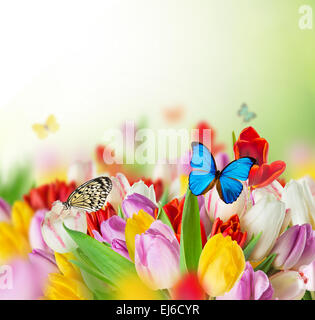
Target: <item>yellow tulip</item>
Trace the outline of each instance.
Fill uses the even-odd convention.
[[[57,265],[61,273],[50,273],[48,276],[48,282],[44,291],[44,297],[41,299],[50,300],[90,300],[94,298],[90,290],[85,285],[80,272],[79,268],[72,264],[69,260],[71,259],[75,260],[73,253],[62,254],[55,252],[55,257]]]
[[[220,233],[210,238],[204,247],[200,257],[198,269],[198,277],[205,291],[212,297],[220,296],[229,291],[240,278],[245,268],[245,258],[242,250],[240,246],[228,236],[225,237]]]
[[[34,213],[34,211],[30,208],[28,204],[23,201],[16,201],[12,207],[11,217],[11,221],[5,222],[0,222],[0,263],[5,263],[6,261],[15,257],[26,257],[31,251],[31,247],[29,243],[28,235],[30,222]]]
[[[137,275],[133,274],[119,280],[117,284],[118,289],[115,293],[113,297],[114,300],[159,300],[163,298],[158,291],[152,290],[148,287],[141,281]]]
[[[128,218],[126,224],[125,233],[126,243],[129,254],[130,257],[132,261],[134,261],[135,251],[135,235],[143,233],[150,228],[151,224],[155,221],[153,217],[141,209],[138,213],[133,214],[132,218]]]

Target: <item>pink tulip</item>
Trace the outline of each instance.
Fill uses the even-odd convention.
[[[29,260],[21,259],[16,259],[11,261],[6,265],[1,267],[0,278],[0,300],[33,300],[41,298],[48,274],[54,272],[58,272],[58,269],[54,261],[54,258],[48,254],[39,250],[37,250],[30,253]]]
[[[136,193],[132,193],[131,195],[126,196],[122,203],[122,208],[124,213],[127,218],[131,218],[134,213],[137,213],[142,209],[153,217],[154,217],[154,213],[157,208],[157,206],[148,198],[141,194]]]
[[[47,245],[43,238],[41,230],[41,225],[44,220],[45,216],[45,215],[48,210],[44,209],[36,211],[31,221],[29,231],[29,239],[32,249],[41,249],[47,251],[51,251],[51,250]]]
[[[179,261],[180,253],[180,247],[172,229],[158,220],[152,223],[150,227],[145,233],[136,235],[135,240],[135,264],[138,274],[145,284],[154,290],[171,288],[177,281],[180,275]]]
[[[130,259],[125,239],[125,233],[126,221],[118,216],[114,215],[107,220],[102,222],[100,228],[101,234],[97,231],[93,229],[93,234],[96,239],[101,242],[106,242],[110,244],[112,249],[126,258]]]
[[[304,278],[305,286],[306,284],[306,289],[310,291],[315,291],[315,260],[313,260],[310,264],[300,267],[299,272],[300,270],[300,275]]]
[[[315,231],[313,231],[310,224],[306,224],[299,226],[300,225],[295,225],[282,234],[277,240],[274,247],[270,253],[276,253],[277,255],[273,263],[276,268],[281,269],[287,270],[292,269],[298,270],[300,266],[310,264],[315,258]]]
[[[269,281],[268,277],[263,271],[259,271],[255,272],[254,271],[250,263],[246,262],[245,270],[241,278],[234,286],[229,292],[222,296],[216,297],[217,300],[271,300],[273,293],[273,289]]]

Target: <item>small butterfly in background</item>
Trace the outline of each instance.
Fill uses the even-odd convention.
[[[32,128],[33,130],[37,135],[39,139],[45,139],[48,135],[49,133],[53,133],[57,132],[59,128],[59,124],[58,124],[54,115],[50,115],[44,124],[39,124],[37,123],[32,125]]]
[[[239,181],[247,181],[249,173],[256,160],[250,157],[243,157],[230,163],[221,171],[217,170],[216,163],[213,156],[207,148],[202,143],[196,142],[192,142],[192,148],[193,152],[190,164],[193,170],[189,176],[189,187],[192,193],[197,196],[206,193],[215,186],[221,199],[227,204],[232,203],[237,200],[243,189],[243,184]]]
[[[238,116],[243,117],[243,121],[246,122],[248,122],[253,119],[256,118],[256,114],[254,112],[250,112],[248,108],[247,104],[243,103],[238,111]]]
[[[104,205],[107,197],[112,189],[112,182],[110,178],[106,177],[97,177],[86,182],[80,186],[71,193],[68,198],[63,204],[66,211],[72,207],[76,208],[83,209],[89,212],[94,212],[100,210]]]

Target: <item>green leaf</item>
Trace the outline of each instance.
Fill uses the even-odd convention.
[[[163,207],[166,203],[167,205],[169,193],[168,191],[168,187],[165,188],[160,200],[160,205]]]
[[[306,290],[306,291],[302,299],[303,300],[313,300],[312,297],[311,292]]]
[[[122,218],[123,219],[125,219],[125,217],[120,206],[118,208],[118,216]]]
[[[266,273],[270,270],[271,266],[272,263],[277,255],[278,254],[274,253],[270,255],[255,268],[254,271],[256,271],[260,270]]]
[[[21,200],[24,194],[28,193],[29,191],[34,185],[32,170],[31,165],[26,162],[22,164],[17,164],[8,171],[7,178],[4,182],[2,178],[0,181],[0,198],[2,198],[10,204],[12,205],[16,200]],[[0,175],[2,177],[5,175],[2,173]]]
[[[256,236],[253,235],[250,241],[247,245],[243,250],[245,258],[247,261],[256,245],[262,234],[262,232],[261,232]]]
[[[233,147],[235,145],[236,141],[236,136],[235,131],[232,131],[232,139]]]
[[[202,249],[201,235],[200,226],[200,217],[198,201],[196,196],[192,194],[188,187],[186,194],[182,217],[181,233],[180,252],[180,268],[182,272],[191,271],[196,271],[198,267],[199,259]]]
[[[65,229],[70,236],[76,243],[82,252],[90,262],[89,264],[94,266],[109,282],[114,283],[119,280],[133,273],[136,274],[135,267],[133,263],[108,247],[88,235],[81,232],[76,231],[69,229],[64,225]]]

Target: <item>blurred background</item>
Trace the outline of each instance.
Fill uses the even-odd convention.
[[[270,144],[269,162],[282,159],[287,163],[286,178],[299,176],[307,172],[314,176],[315,130],[315,13],[313,17],[313,29],[299,29],[300,6],[306,4],[315,9],[315,0],[268,0],[262,1],[240,0],[162,0],[42,1],[11,1],[0,1],[0,151],[1,178],[4,179],[12,166],[29,161],[35,166],[39,158],[46,157],[46,163],[53,162],[57,153],[64,163],[70,163],[75,158],[90,157],[98,144],[103,142],[105,129],[120,127],[125,120],[146,121],[147,126],[155,129],[166,128],[192,128],[200,121],[206,121],[216,129],[218,141],[225,143],[227,152],[232,156],[232,130],[238,135],[243,128],[252,125]],[[60,127],[58,131],[41,141],[32,129],[33,123],[43,123],[51,113],[55,116]],[[243,103],[247,104],[250,111],[257,115],[246,124],[237,113]],[[169,112],[175,112],[175,120],[170,119]]]

